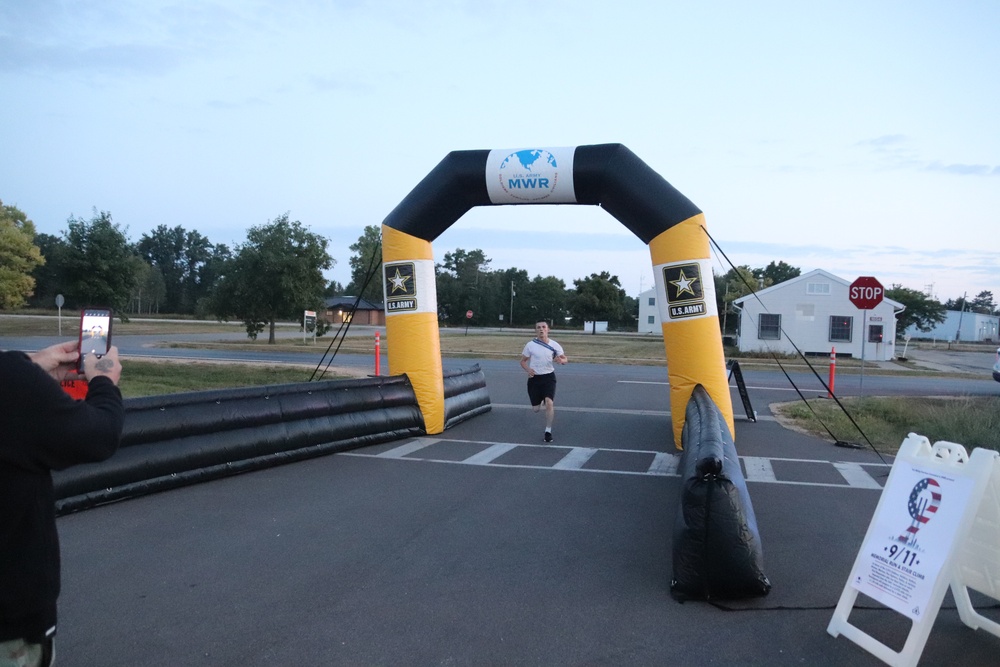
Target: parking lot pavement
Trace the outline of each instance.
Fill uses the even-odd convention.
[[[247,474],[93,509],[58,519],[65,559],[59,644],[60,665],[262,665],[282,662],[311,665],[805,665],[877,665],[881,663],[844,638],[833,638],[825,631],[878,498],[886,469],[873,453],[841,449],[766,421],[737,423],[737,441],[764,547],[764,569],[774,587],[768,597],[746,600],[678,603],[670,597],[672,527],[681,485],[670,465],[675,454],[668,415],[648,411],[565,409],[557,415],[555,443],[541,443],[538,415],[511,403],[435,436],[412,438]],[[992,664],[1000,648],[998,638],[964,628],[952,604],[940,614],[922,664],[950,664],[958,654],[966,664]],[[851,621],[878,630],[883,641],[901,643],[908,628],[895,614],[869,602],[858,607]]]

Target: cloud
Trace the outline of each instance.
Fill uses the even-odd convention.
[[[892,146],[906,143],[907,137],[901,134],[894,134],[890,135],[885,135],[866,140],[859,141],[856,145],[861,146],[868,146],[879,147]]]
[[[0,71],[7,72],[30,71],[42,71],[71,73],[88,72],[113,74],[161,75],[174,68],[180,62],[180,54],[172,48],[137,44],[118,44],[83,48],[70,44],[51,46],[30,43],[21,39],[0,35]]]
[[[991,167],[987,165],[949,164],[944,164],[940,161],[934,161],[927,165],[926,170],[934,172],[942,172],[957,175],[970,175],[981,176],[1000,175],[1000,166]]]

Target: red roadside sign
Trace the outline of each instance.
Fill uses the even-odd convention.
[[[472,310],[468,310],[466,313],[466,317],[467,319],[471,319],[473,316],[473,312]]]
[[[849,292],[849,299],[857,308],[865,310],[873,309],[882,302],[884,295],[884,288],[880,282],[875,278],[870,276],[863,276],[858,278],[850,285]]]

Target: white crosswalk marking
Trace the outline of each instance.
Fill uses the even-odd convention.
[[[509,468],[575,471],[584,473],[641,476],[676,477],[681,456],[678,451],[660,452],[636,449],[569,447],[564,445],[548,445],[423,437],[417,437],[380,453],[377,448],[366,453],[366,448],[341,453],[337,456],[386,459]],[[888,469],[891,465],[884,463],[867,464],[811,459],[775,458],[751,456],[742,456],[746,482],[867,490],[881,490],[881,484],[866,469]],[[828,483],[793,479],[791,473],[786,473],[785,478],[776,479],[773,461],[779,461],[836,468],[846,483]],[[555,464],[539,464],[523,457],[523,451],[545,450],[564,454]],[[462,459],[454,459],[454,448],[450,454],[440,455],[433,445],[447,448],[476,446],[481,447],[477,452]],[[594,457],[602,451],[614,455],[601,459],[601,466],[594,465]],[[500,458],[509,453],[512,456],[499,463]]]
[[[574,447],[558,462],[552,468],[563,470],[573,470],[580,469],[600,450],[589,448],[580,448]]]
[[[677,455],[664,452],[657,452],[647,472],[647,474],[668,476],[668,475],[676,475],[680,457]]]
[[[848,483],[852,487],[871,489],[882,489],[881,485],[867,472],[863,468],[860,464],[847,462],[834,462],[833,465],[840,473]]]
[[[770,460],[762,457],[755,457],[747,456],[742,458],[745,468],[747,481],[766,482],[776,482],[775,474]]]
[[[504,454],[516,448],[517,445],[506,443],[501,443],[492,445],[486,449],[462,461],[464,463],[474,465],[487,465]]]
[[[411,441],[400,446],[377,455],[378,458],[401,458],[437,443],[440,439],[427,438],[419,440]]]

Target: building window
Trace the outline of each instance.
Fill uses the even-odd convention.
[[[655,324],[655,316],[653,315],[649,315],[647,320],[648,324]]]
[[[869,325],[868,334],[868,343],[883,343],[883,325]]]
[[[762,313],[759,319],[758,338],[768,340],[776,340],[780,339],[781,325],[781,314],[776,314]]]
[[[831,285],[828,283],[807,283],[807,295],[829,295],[831,292]]]
[[[651,306],[655,306],[655,297],[649,297],[648,300],[648,305]]]
[[[853,317],[849,316],[830,316],[830,327],[829,340],[832,342],[842,341],[843,342],[852,342]]]

